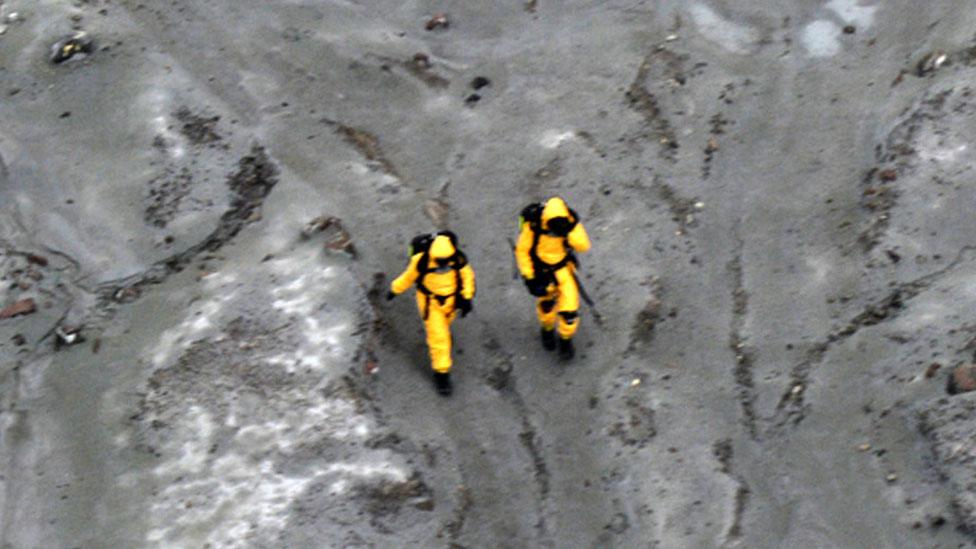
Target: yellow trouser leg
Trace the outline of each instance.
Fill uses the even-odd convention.
[[[555,306],[559,295],[558,288],[554,285],[550,285],[549,290],[546,296],[541,297],[536,299],[536,309],[537,317],[540,323],[545,330],[554,330],[556,323],[556,317],[557,311]]]
[[[450,325],[455,315],[453,308],[453,298],[448,300],[445,305],[440,305],[435,298],[431,298],[426,320],[424,321],[431,364],[433,371],[440,373],[448,373],[452,366]],[[427,297],[418,292],[418,307],[422,318],[424,315]]]
[[[558,295],[555,310],[558,320],[558,334],[563,339],[569,339],[573,337],[579,327],[579,294],[577,285],[573,275],[574,271],[571,264],[555,272],[558,289]]]

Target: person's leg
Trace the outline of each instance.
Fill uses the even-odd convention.
[[[579,326],[579,291],[573,273],[572,266],[567,266],[555,273],[558,289],[558,298],[556,303],[557,327],[559,338],[559,345],[560,353],[563,358],[571,358],[575,355],[572,340]]]
[[[556,307],[559,294],[557,286],[551,285],[549,294],[543,297],[537,299],[536,306],[537,317],[541,326],[540,332],[543,346],[548,350],[554,350],[556,346],[555,333],[557,318],[557,312]]]
[[[432,298],[425,323],[428,348],[435,381],[439,393],[446,395],[451,393],[451,387],[449,375],[452,365],[451,351],[452,347],[450,324],[454,313],[447,310]]]

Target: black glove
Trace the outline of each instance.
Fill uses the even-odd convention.
[[[538,276],[531,279],[523,279],[531,295],[538,297],[543,297],[547,295],[548,282],[540,279]]]
[[[389,301],[394,299],[397,295],[391,291],[387,291],[389,292],[386,295],[386,300]]]
[[[473,307],[472,301],[468,299],[462,298],[458,298],[457,303],[457,307],[461,312],[461,317],[464,318],[468,313],[472,311]]]

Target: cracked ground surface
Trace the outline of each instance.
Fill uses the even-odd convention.
[[[13,547],[191,546],[954,547],[974,543],[972,396],[945,394],[945,375],[976,348],[972,148],[976,118],[974,18],[964,0],[769,2],[538,1],[501,3],[209,0],[2,0],[0,73],[0,307],[32,299],[37,311],[0,320],[0,543]],[[581,272],[600,313],[584,310],[575,362],[562,364],[540,347],[530,299],[511,275],[509,243],[520,207],[558,193],[581,215],[594,243]],[[410,237],[437,228],[455,229],[479,277],[476,311],[455,324],[455,395],[439,399],[432,387],[421,330],[411,298],[382,301],[387,282],[404,267]],[[78,28],[94,38],[92,54],[49,65],[49,46]],[[80,326],[83,342],[59,346],[57,331]],[[450,25],[425,31],[425,22],[443,10]]]

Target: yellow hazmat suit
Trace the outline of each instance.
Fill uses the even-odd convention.
[[[576,265],[572,252],[584,253],[590,249],[591,242],[576,213],[570,210],[562,198],[554,197],[548,200],[540,212],[532,210],[533,206],[526,207],[520,221],[520,234],[514,250],[519,270],[537,299],[536,308],[539,321],[545,331],[550,332],[558,327],[558,336],[563,340],[570,340],[578,330],[579,291],[575,277]]]
[[[391,294],[400,295],[416,283],[417,287],[416,298],[417,306],[424,323],[432,368],[436,373],[447,374],[452,367],[450,323],[455,319],[458,310],[462,310],[462,317],[470,308],[470,303],[475,293],[475,273],[456,246],[456,239],[452,233],[442,232],[435,237],[426,251],[413,251],[408,268],[391,283]]]

